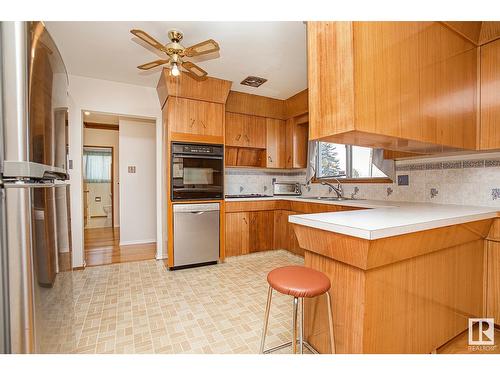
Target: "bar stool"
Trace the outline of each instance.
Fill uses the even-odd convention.
[[[303,339],[304,311],[304,298],[311,298],[319,296],[323,293],[326,297],[328,312],[330,343],[331,354],[335,354],[331,300],[329,292],[331,285],[329,278],[321,272],[304,266],[285,266],[273,270],[268,274],[267,279],[269,286],[261,342],[260,353],[267,354],[291,345],[295,355],[297,351],[297,322],[298,308],[300,303],[299,338],[299,346],[300,354],[303,354],[303,347],[305,346],[314,353],[318,353]],[[270,349],[264,350],[273,290],[293,297],[292,337],[292,341]]]

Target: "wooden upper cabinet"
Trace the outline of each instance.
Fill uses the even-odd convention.
[[[266,118],[266,131],[267,157],[266,164],[267,168],[286,168],[286,128],[285,121],[281,120]]]
[[[307,166],[308,131],[308,114],[289,119],[286,122],[286,153],[285,157],[286,161],[285,166],[287,168],[306,168]]]
[[[481,122],[479,148],[483,150],[496,149],[500,149],[500,39],[480,47],[481,52]]]
[[[477,88],[477,47],[472,43],[439,22],[308,22],[309,133],[311,139],[323,139],[337,142],[405,151],[432,152],[456,149],[476,149],[477,112],[478,95]]]
[[[265,118],[256,116],[226,112],[226,138],[225,142],[226,146],[256,148],[266,148],[266,127]]]
[[[223,139],[224,127],[224,105],[222,104],[174,97],[168,98],[168,126],[171,134],[177,133],[186,134],[197,136],[202,136],[215,137]]]

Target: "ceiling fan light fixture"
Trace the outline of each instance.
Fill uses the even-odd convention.
[[[177,63],[173,62],[171,67],[171,71],[170,72],[172,76],[176,77],[180,75],[180,71],[177,65]]]

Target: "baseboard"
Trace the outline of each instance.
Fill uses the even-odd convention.
[[[150,239],[131,241],[120,241],[119,245],[121,246],[132,245],[147,244],[156,243],[156,238],[152,238],[154,239]]]

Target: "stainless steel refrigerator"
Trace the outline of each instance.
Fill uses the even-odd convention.
[[[72,273],[69,198],[69,186],[67,182],[68,116],[67,99],[68,77],[62,58],[54,42],[41,22],[0,22],[0,68],[1,72],[0,89],[1,101],[0,132],[0,238],[1,242],[0,261],[0,352],[19,353],[71,352],[75,345],[73,279]]]

